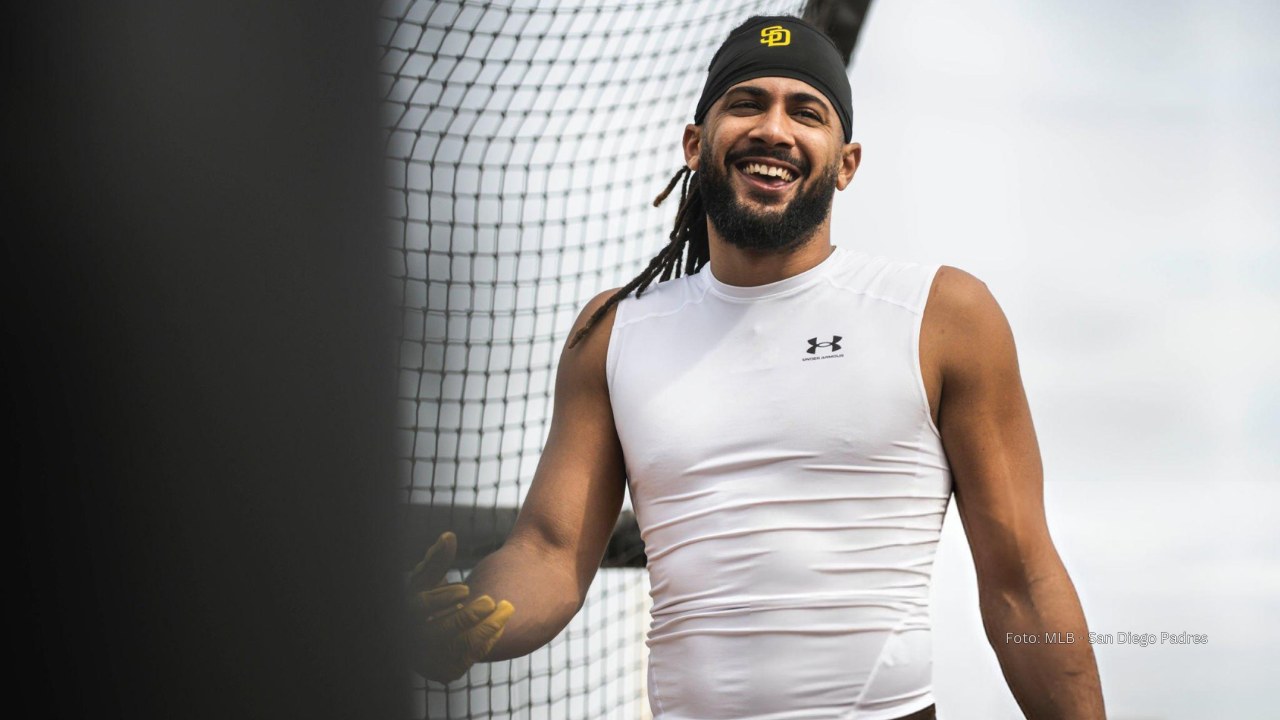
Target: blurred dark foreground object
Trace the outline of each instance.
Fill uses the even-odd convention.
[[[266,1],[246,3],[28,3],[6,7],[3,213],[6,276],[6,357],[9,483],[17,492],[18,558],[8,579],[15,596],[17,695],[9,703],[43,717],[146,718],[405,718],[406,674],[393,629],[401,598],[395,539],[393,320],[385,263],[373,3]]]

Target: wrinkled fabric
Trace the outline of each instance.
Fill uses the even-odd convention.
[[[825,261],[802,274],[760,287],[733,287],[716,280],[712,264],[693,275],[660,284],[619,304],[608,349],[607,377],[632,500],[647,552],[653,604],[648,643],[650,700],[655,717],[667,720],[810,718],[894,719],[932,705],[929,591],[933,560],[951,490],[951,477],[937,429],[931,419],[919,365],[920,322],[936,267],[903,263],[836,248]]]

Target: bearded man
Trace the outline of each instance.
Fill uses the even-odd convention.
[[[656,719],[862,718],[868,720],[934,718],[929,593],[932,565],[947,505],[954,494],[975,560],[983,622],[1011,689],[1028,718],[1102,718],[1104,704],[1080,602],[1049,535],[1044,515],[1040,458],[1008,322],[983,282],[958,269],[893,261],[830,242],[830,211],[834,193],[850,185],[862,153],[852,138],[851,90],[837,49],[821,31],[794,17],[753,17],[732,31],[711,62],[702,95],[682,143],[686,163],[657,201],[681,185],[681,200],[670,242],[629,285],[597,295],[583,310],[559,363],[552,428],[526,501],[506,545],[478,565],[465,584],[440,584],[456,541],[446,533],[418,568],[420,672],[431,679],[451,680],[476,661],[518,657],[547,643],[564,628],[585,599],[628,487],[645,544],[653,598],[648,683]]]

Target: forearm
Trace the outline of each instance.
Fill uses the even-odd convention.
[[[486,661],[504,660],[525,655],[550,642],[569,622],[580,608],[582,594],[571,566],[552,552],[513,538],[478,564],[466,579],[472,599],[486,594],[495,601],[507,600],[514,606],[515,611]]]
[[[1074,585],[1056,557],[1050,568],[1025,582],[1012,584],[1004,589],[987,591],[981,597],[982,613],[989,641],[994,649],[1009,687],[1027,719],[1096,719],[1105,717],[1099,677],[1085,619]]]

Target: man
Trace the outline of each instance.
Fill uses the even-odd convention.
[[[984,284],[960,270],[891,262],[830,243],[830,209],[834,191],[847,188],[859,164],[861,146],[851,141],[851,99],[843,64],[831,40],[796,17],[754,17],[733,31],[712,60],[701,100],[682,141],[687,163],[658,201],[684,179],[672,241],[630,285],[597,296],[584,309],[560,361],[552,426],[539,467],[511,538],[462,584],[438,585],[455,551],[449,534],[436,543],[414,576],[421,607],[419,671],[436,680],[457,678],[472,662],[522,656],[551,640],[581,607],[629,485],[646,548],[654,602],[649,642],[650,701],[657,718],[849,717],[875,720],[933,717],[928,593],[932,562],[946,506],[953,490],[975,559],[983,620],[1011,690],[1028,717],[1103,718],[1100,686],[1081,606],[1044,523],[1040,458],[1007,321]]]

